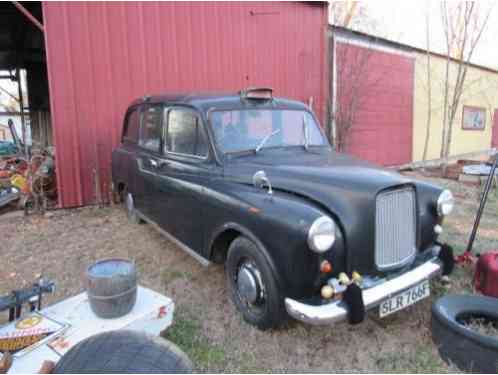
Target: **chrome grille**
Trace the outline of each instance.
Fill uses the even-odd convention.
[[[400,266],[406,263],[415,256],[416,248],[416,206],[415,193],[413,188],[402,188],[381,193],[377,196],[376,205],[376,215],[375,262],[378,269],[384,270]]]

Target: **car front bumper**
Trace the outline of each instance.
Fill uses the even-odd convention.
[[[373,287],[363,290],[363,299],[365,307],[367,311],[378,306],[384,301],[401,292],[426,280],[439,276],[442,272],[442,265],[438,258],[434,258],[396,277],[388,280]],[[289,315],[295,319],[313,325],[322,325],[335,323],[347,319],[349,313],[347,304],[341,300],[318,306],[306,304],[290,298],[286,298],[285,303],[286,309]]]

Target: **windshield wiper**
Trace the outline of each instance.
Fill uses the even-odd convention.
[[[304,148],[307,152],[308,151],[309,145],[309,133],[308,124],[306,120],[306,116],[303,112],[303,123],[304,141]]]
[[[255,152],[258,153],[261,149],[267,142],[269,139],[280,132],[280,129],[277,129],[263,138],[259,144],[255,149]]]

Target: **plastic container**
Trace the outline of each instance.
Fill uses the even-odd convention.
[[[134,262],[124,259],[115,258],[101,260],[87,268],[87,293],[91,309],[98,317],[108,319],[117,318],[127,314],[131,311],[136,302],[137,292],[137,281],[136,268]]]
[[[476,265],[476,269],[474,277],[474,283],[476,290],[487,296],[492,297],[498,298],[498,251],[492,251],[480,255]]]

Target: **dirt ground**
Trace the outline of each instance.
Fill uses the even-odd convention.
[[[326,327],[311,327],[294,321],[279,331],[261,332],[245,323],[236,311],[227,294],[222,266],[205,267],[164,238],[148,225],[133,225],[128,223],[123,209],[115,206],[103,208],[92,207],[88,208],[53,211],[43,216],[24,217],[16,213],[0,214],[0,293],[5,293],[24,283],[31,283],[39,273],[56,281],[57,291],[45,301],[53,302],[83,291],[82,275],[88,265],[99,258],[116,256],[132,258],[137,262],[141,284],[174,298],[176,306],[175,322],[165,335],[188,353],[200,371],[250,372],[261,371],[290,372],[451,372],[456,370],[441,361],[431,340],[430,327],[430,308],[432,299],[446,292],[471,291],[471,271],[460,267],[452,277],[450,286],[432,283],[432,298],[382,320],[372,311],[364,323],[358,326],[350,326],[344,323]],[[431,179],[451,188],[457,199],[456,209],[444,226],[443,240],[450,242],[459,253],[463,251],[471,229],[478,202],[478,189],[465,187],[458,183]],[[478,252],[498,247],[498,234],[497,193],[493,192],[484,215],[475,247]]]

